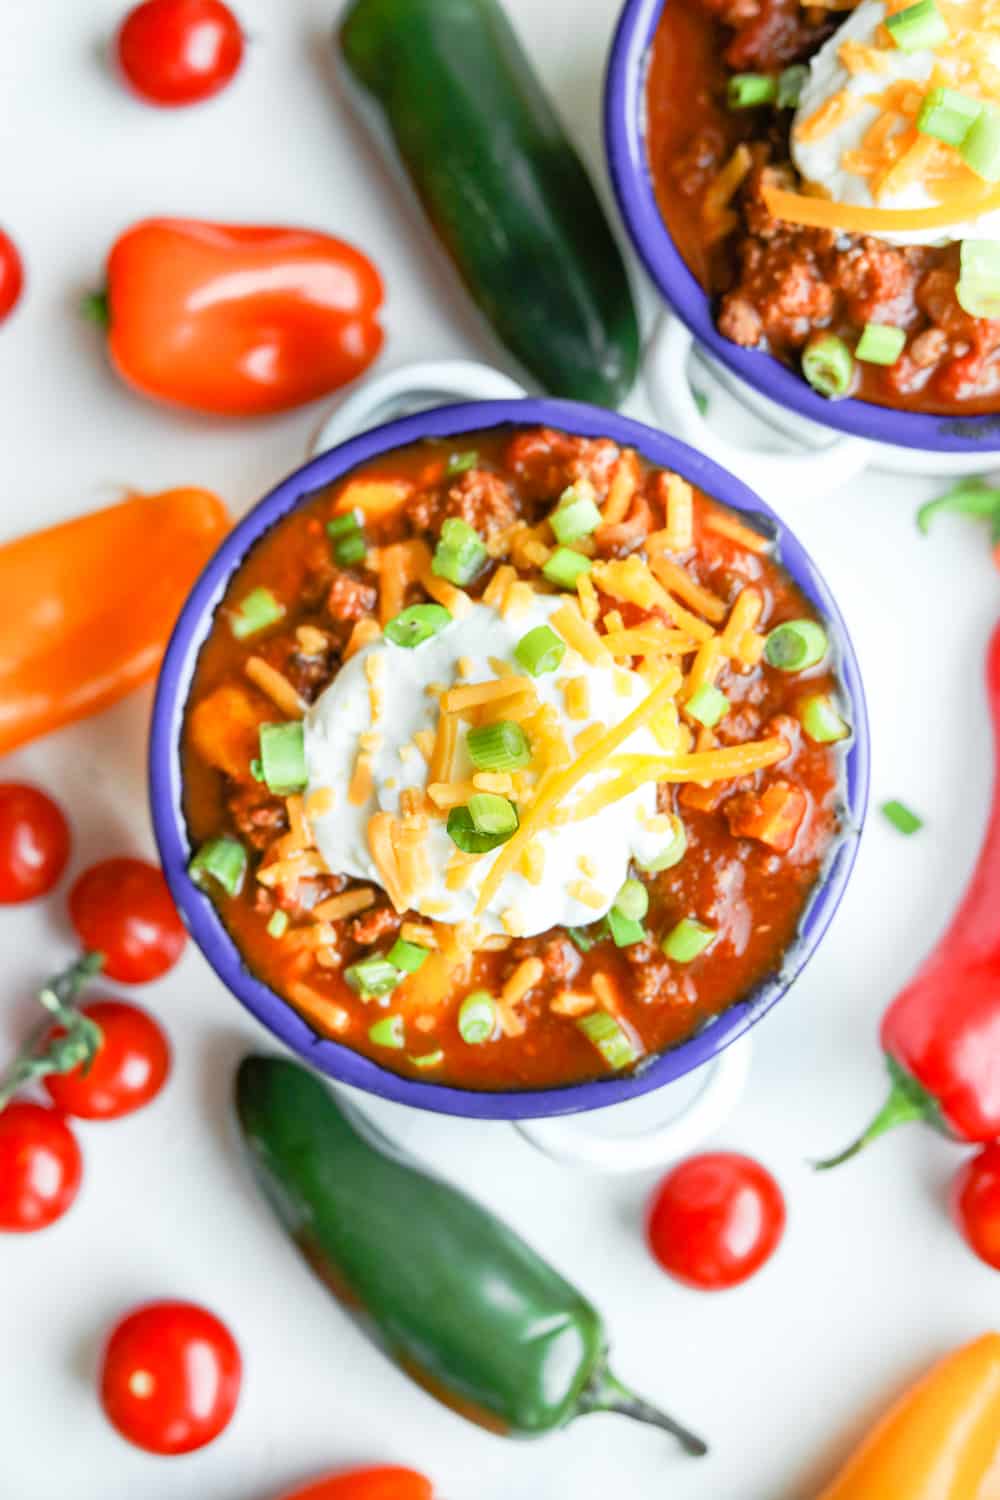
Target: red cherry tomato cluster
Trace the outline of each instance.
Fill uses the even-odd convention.
[[[77,1004],[77,994],[99,968],[124,983],[141,983],[162,976],[179,959],[187,938],[160,870],[140,859],[116,858],[94,865],[79,877],[69,893],[70,916],[85,952],[91,955],[44,988],[41,998],[53,1015],[53,1025],[16,1058],[0,1082],[0,1232],[32,1232],[52,1224],[71,1207],[82,1181],[82,1153],[66,1118],[116,1120],[141,1108],[158,1094],[170,1071],[170,1048],[157,1020],[136,1005],[106,996]],[[45,792],[29,784],[0,783],[0,904],[19,904],[51,893],[64,872],[70,853],[70,830],[63,811]],[[53,1107],[12,1095],[31,1079],[39,1079]]]

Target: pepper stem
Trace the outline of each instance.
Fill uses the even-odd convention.
[[[611,1412],[623,1415],[646,1424],[655,1426],[672,1434],[687,1453],[696,1456],[704,1456],[708,1451],[707,1443],[622,1384],[603,1364],[580,1395],[578,1406],[580,1414],[595,1412]]]
[[[4,1109],[24,1083],[51,1073],[64,1073],[81,1064],[88,1069],[103,1040],[100,1028],[78,1010],[75,1003],[78,996],[103,966],[104,959],[101,953],[88,953],[39,990],[38,998],[48,1014],[0,1077],[0,1112]],[[47,1040],[54,1025],[62,1027],[65,1035]]]
[[[87,294],[81,301],[80,308],[81,314],[87,319],[102,329],[109,329],[111,321],[109,297],[106,289],[98,292]]]
[[[885,1133],[899,1125],[914,1120],[922,1120],[941,1128],[939,1108],[930,1094],[891,1057],[887,1055],[886,1060],[891,1082],[889,1095],[881,1109],[863,1133],[843,1151],[832,1157],[812,1163],[815,1170],[828,1170],[852,1158]]]

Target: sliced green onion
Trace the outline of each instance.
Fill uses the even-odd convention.
[[[606,936],[606,925],[603,918],[601,921],[586,928],[572,927],[566,927],[566,932],[576,947],[583,953],[588,952]]]
[[[572,590],[576,588],[577,580],[582,574],[589,573],[592,567],[591,559],[578,552],[566,547],[560,546],[551,555],[542,567],[542,575],[551,583],[563,589]]]
[[[507,832],[484,832],[477,829],[467,805],[451,808],[448,817],[446,827],[448,835],[459,849],[467,853],[478,854],[487,853],[505,843],[513,836],[517,826],[515,809],[515,826]]]
[[[981,178],[990,182],[1000,181],[1000,112],[993,104],[984,104],[981,110],[958,149],[967,166]]]
[[[565,656],[566,646],[560,637],[547,625],[540,625],[530,631],[517,642],[513,653],[518,662],[531,676],[536,677],[554,671],[560,664]]]
[[[503,772],[525,767],[531,762],[531,750],[527,737],[520,725],[513,721],[501,720],[493,724],[474,727],[467,732],[466,747],[470,760],[478,770]]]
[[[741,73],[730,75],[727,86],[727,103],[729,108],[735,110],[752,108],[771,103],[777,99],[778,86],[775,77],[758,73]]]
[[[679,816],[670,815],[671,831],[666,843],[660,852],[651,859],[636,860],[643,869],[650,873],[657,873],[676,866],[685,855],[687,848],[687,838],[685,826]]]
[[[473,469],[477,465],[479,456],[477,450],[465,450],[467,451],[452,453],[449,457],[445,468],[446,477],[453,477]]]
[[[863,362],[889,366],[897,361],[905,346],[906,340],[906,330],[887,324],[867,323],[855,348],[855,357]]]
[[[693,693],[684,706],[686,714],[707,728],[713,728],[728,713],[730,706],[729,700],[714,684],[704,683]]]
[[[395,1050],[401,1050],[405,1045],[405,1028],[403,1016],[398,1015],[390,1015],[380,1019],[369,1028],[369,1039],[376,1045]]]
[[[241,842],[229,836],[221,836],[209,840],[199,849],[188,865],[188,874],[195,883],[205,890],[212,880],[219,885],[231,896],[238,895],[242,889],[248,864],[247,852]]]
[[[692,387],[691,394],[699,414],[703,416],[707,415],[710,405],[710,399],[708,395],[705,391]]]
[[[716,931],[706,926],[695,919],[684,917],[676,925],[662,940],[661,947],[665,955],[675,963],[690,963],[710,947],[717,935]]]
[[[452,615],[445,607],[435,603],[425,603],[407,606],[384,625],[384,634],[395,645],[406,648],[413,648],[436,635],[452,621]]]
[[[595,502],[593,487],[582,481],[567,488],[561,496],[557,509],[549,517],[551,527],[559,543],[568,544],[592,533],[601,524],[601,513]]]
[[[517,810],[511,801],[504,797],[494,793],[475,793],[469,799],[467,806],[473,825],[479,834],[502,834],[507,839],[517,830],[518,824]]]
[[[949,33],[948,26],[938,10],[934,0],[917,0],[914,4],[885,18],[885,23],[897,47],[904,52],[933,49],[948,39]]]
[[[419,1069],[430,1069],[439,1066],[444,1060],[444,1051],[439,1049],[430,1053],[419,1055],[408,1055],[410,1062]]]
[[[613,908],[608,912],[606,920],[608,929],[616,946],[620,948],[631,946],[644,941],[646,937],[646,932],[641,922],[625,916],[617,908]]]
[[[931,523],[938,514],[953,513],[985,519],[993,519],[1000,514],[1000,489],[991,488],[980,481],[967,480],[954,487],[943,495],[922,505],[916,515],[918,529],[924,534],[928,534]]]
[[[943,86],[933,88],[925,95],[916,122],[918,132],[938,139],[954,147],[961,145],[982,109],[982,102],[949,87]]]
[[[471,582],[482,567],[488,556],[487,548],[476,531],[460,518],[449,518],[443,523],[432,562],[432,572],[459,586],[463,586]]]
[[[642,1054],[620,1024],[610,1013],[604,1010],[597,1010],[577,1019],[577,1027],[597,1049],[610,1068],[617,1070],[630,1066]]]
[[[264,781],[274,795],[287,796],[305,789],[308,779],[304,748],[304,730],[301,722],[261,724],[259,733],[260,757]]]
[[[808,619],[798,619],[783,623],[770,632],[766,640],[764,656],[769,665],[785,672],[799,672],[815,666],[823,660],[828,650],[829,643],[826,631],[819,623]]]
[[[352,510],[334,517],[326,523],[327,535],[334,541],[361,531],[363,524],[363,513],[359,510]]]
[[[259,783],[264,783],[264,777],[263,766],[259,757],[256,757],[250,761],[250,772],[253,779]]]
[[[804,86],[809,76],[809,65],[800,63],[787,66],[778,77],[776,106],[780,109],[797,107]]]
[[[429,950],[399,937],[388,951],[386,956],[389,963],[399,970],[408,973],[414,973],[419,970],[429,955]]]
[[[968,239],[962,242],[960,249],[960,274],[956,289],[956,297],[960,305],[970,316],[993,318],[1000,317],[1000,245],[992,242]]]
[[[801,363],[802,373],[810,385],[820,394],[832,400],[841,399],[849,395],[853,383],[855,367],[853,356],[847,344],[834,334],[822,334],[809,342],[802,355]]]
[[[283,937],[288,929],[290,920],[287,911],[277,908],[271,916],[267,924],[266,931],[268,935],[274,939],[279,939]]]
[[[259,587],[246,596],[237,609],[229,617],[231,632],[236,639],[243,640],[280,621],[286,614],[285,606],[279,602],[270,589],[263,587]]]
[[[488,991],[480,990],[469,994],[462,1003],[458,1013],[458,1029],[463,1040],[468,1044],[477,1045],[487,1042],[495,1035],[497,1023],[497,1008],[494,998]]]
[[[923,826],[923,820],[903,803],[895,800],[890,800],[883,804],[881,810],[886,819],[903,835],[909,836],[920,830]]]
[[[649,894],[642,882],[636,879],[627,879],[615,897],[613,908],[622,915],[635,921],[639,921],[647,914],[649,906]]]
[[[367,548],[363,535],[356,534],[344,538],[336,543],[334,547],[334,560],[339,566],[346,567],[355,565],[363,560],[367,554]]]
[[[797,716],[807,736],[815,743],[821,744],[834,743],[849,737],[851,733],[850,727],[839,714],[829,696],[825,694],[816,694],[801,700],[797,706]]]
[[[396,967],[381,955],[371,955],[349,966],[343,971],[345,980],[350,987],[364,999],[383,996],[392,992],[399,984],[401,976]]]

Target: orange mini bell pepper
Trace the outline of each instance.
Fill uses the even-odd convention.
[[[413,1470],[396,1467],[380,1467],[341,1473],[314,1481],[286,1496],[283,1500],[433,1500],[431,1482]]]
[[[991,1332],[953,1352],[937,1364],[888,1411],[819,1500],[1000,1500],[1000,1334]]]
[[[176,219],[151,219],[132,226],[114,243],[107,262],[106,291],[88,302],[89,309],[107,328],[109,357],[123,380],[145,395],[208,413],[248,417],[291,408],[326,395],[360,375],[377,356],[384,337],[377,318],[384,294],[377,268],[357,248],[326,234],[306,229],[226,225]]]
[[[118,504],[0,545],[0,595],[6,604],[0,618],[0,753],[109,706],[155,673],[177,615],[192,584],[228,528],[230,522],[221,500],[205,490],[184,488],[153,495],[134,495]]]

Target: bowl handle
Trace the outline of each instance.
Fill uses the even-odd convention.
[[[497,400],[519,398],[526,395],[524,388],[511,378],[490,366],[475,361],[452,360],[415,362],[367,379],[348,393],[324,420],[311,445],[311,454],[315,456],[332,448],[347,439],[391,419],[457,400]]]
[[[863,438],[840,436],[821,449],[792,454],[762,452],[731,442],[711,428],[697,407],[687,372],[695,336],[676,316],[664,312],[650,340],[644,370],[647,393],[658,420],[673,433],[744,480],[764,498],[787,502],[821,498],[854,478],[873,460],[875,446]]]
[[[621,1174],[663,1166],[697,1147],[729,1118],[742,1095],[749,1072],[752,1043],[747,1032],[697,1072],[703,1083],[695,1095],[682,1109],[659,1124],[629,1134],[601,1135],[589,1129],[587,1124],[605,1111],[517,1122],[515,1128],[535,1148],[560,1162],[610,1173]],[[652,1096],[669,1108],[671,1088],[669,1084]]]

